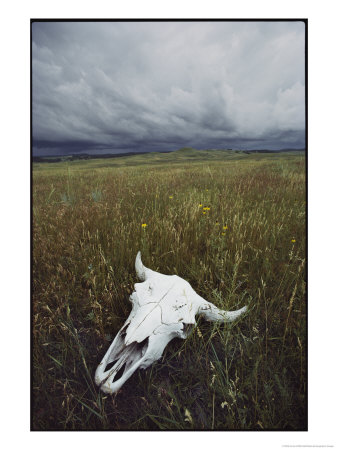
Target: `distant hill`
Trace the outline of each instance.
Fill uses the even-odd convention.
[[[124,159],[134,157],[133,159],[155,162],[164,162],[188,160],[207,160],[234,159],[238,159],[246,157],[248,155],[258,153],[269,154],[273,154],[293,152],[304,153],[306,149],[292,149],[270,150],[265,149],[245,150],[223,149],[213,149],[199,150],[189,147],[184,147],[175,151],[153,152],[133,152],[114,154],[104,154],[98,155],[85,153],[61,156],[33,156],[31,160],[35,163],[49,163],[98,159],[108,159],[119,158]]]
[[[275,153],[292,152],[305,152],[305,148],[301,149],[289,149],[271,150],[266,149],[258,150],[245,150],[246,153]]]

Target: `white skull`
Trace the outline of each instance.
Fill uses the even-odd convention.
[[[175,275],[171,276],[160,274],[145,267],[142,262],[140,252],[138,252],[135,263],[136,272],[142,283],[135,283],[135,290],[130,297],[132,304],[132,311],[121,329],[116,336],[98,367],[95,374],[95,381],[100,387],[103,392],[110,394],[116,393],[138,368],[144,369],[160,358],[167,344],[176,337],[184,339],[189,335],[195,322],[195,316],[199,314],[209,321],[232,322],[247,310],[246,306],[236,311],[230,312],[221,310],[198,295],[192,288],[188,282]],[[115,380],[117,374],[124,367],[123,375]]]

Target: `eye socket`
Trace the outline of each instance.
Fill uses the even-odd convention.
[[[191,333],[194,327],[194,325],[192,324],[184,323],[183,326],[183,330],[182,330],[186,337]]]
[[[143,340],[143,341],[139,343],[135,343],[136,345],[136,346],[135,350],[141,354],[141,357],[143,357],[147,350],[149,343],[149,342],[148,338],[147,338]]]

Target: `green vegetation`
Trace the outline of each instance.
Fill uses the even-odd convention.
[[[71,160],[66,156],[56,158],[58,159],[62,158],[69,163],[73,170],[78,169],[98,168],[119,167],[142,165],[146,164],[151,165],[176,164],[191,162],[218,161],[223,162],[226,160],[236,160],[243,159],[248,157],[252,160],[260,160],[263,154],[229,150],[197,150],[189,147],[185,147],[174,152],[166,153],[155,152],[130,156],[124,156],[109,158],[96,158],[85,160],[80,158]],[[50,163],[40,162],[34,163],[34,170],[40,169],[44,171],[49,170],[53,171],[60,168],[64,171],[65,164],[54,163],[55,157],[43,158]],[[304,150],[282,153],[286,156],[304,155]],[[280,158],[281,154],[277,152],[275,153],[267,153],[263,155],[267,158]]]
[[[33,164],[33,429],[187,430],[202,429],[211,430],[264,429],[305,430],[307,425],[306,384],[307,380],[305,250],[305,163],[303,154],[251,154],[228,152],[197,152],[190,149],[168,154],[151,154],[112,159]],[[134,262],[138,249],[146,266],[167,274],[177,274],[188,281],[199,294],[223,309],[236,309],[248,303],[249,311],[238,323],[223,325],[198,321],[198,325],[187,340],[174,340],[167,347],[161,361],[144,371],[138,370],[115,396],[103,395],[94,384],[94,373],[109,344],[128,316],[131,306],[128,298],[136,281]]]

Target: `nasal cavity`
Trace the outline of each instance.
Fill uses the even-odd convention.
[[[116,381],[123,376],[123,375],[125,368],[126,363],[125,362],[119,367],[117,372],[115,372],[114,379],[114,381]],[[105,367],[105,372],[106,372],[112,369],[116,364],[116,360],[113,361],[107,364],[106,369]]]
[[[125,368],[125,362],[119,369],[115,375],[114,378],[114,382],[118,380],[123,376]]]
[[[115,364],[116,360],[115,361],[108,363],[106,367],[105,368],[105,372],[113,368],[114,364]]]

